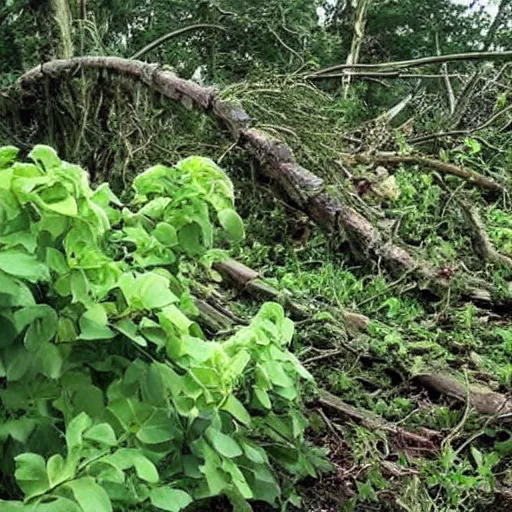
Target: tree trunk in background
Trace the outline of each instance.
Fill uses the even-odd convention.
[[[366,23],[366,15],[370,0],[353,0],[353,7],[355,8],[354,23],[354,30],[350,52],[347,58],[346,64],[348,65],[357,63],[359,59],[362,43],[364,39],[364,34]],[[343,80],[344,97],[347,98],[351,77],[347,76]]]
[[[59,51],[58,52],[58,57],[61,58],[68,59],[72,57],[74,52],[72,34],[72,17],[69,5],[67,0],[52,0],[52,7],[54,14],[55,20],[59,29],[60,37],[61,38]],[[81,2],[81,8],[84,3],[85,2]]]

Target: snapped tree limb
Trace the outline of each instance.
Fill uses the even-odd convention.
[[[439,55],[401,61],[395,61],[380,63],[365,63],[345,64],[337,65],[321,69],[307,75],[306,78],[317,77],[337,71],[348,69],[357,69],[376,70],[380,69],[389,70],[394,70],[405,69],[427,65],[451,62],[487,60],[512,60],[512,50],[510,51],[489,51],[454,54]]]
[[[180,78],[171,72],[162,70],[159,65],[115,57],[78,57],[66,60],[55,60],[34,68],[20,77],[18,84],[22,89],[30,88],[49,78],[60,79],[82,70],[101,69],[127,76],[145,84],[168,98],[178,101],[190,108],[195,106],[213,114],[216,118],[227,126],[240,145],[260,164],[261,172],[278,184],[292,203],[307,214],[325,231],[337,235],[343,234],[355,257],[365,261],[371,260],[382,262],[395,276],[408,272],[435,294],[444,294],[451,286],[451,281],[429,262],[417,259],[404,248],[397,245],[384,235],[365,217],[326,190],[321,179],[298,164],[292,151],[289,147],[265,133],[250,126],[250,118],[240,105],[222,100],[214,88],[207,88]],[[468,277],[462,286],[461,293],[467,297],[480,302],[493,303],[492,286],[485,283],[477,283]]]

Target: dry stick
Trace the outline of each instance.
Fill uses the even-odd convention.
[[[197,24],[179,29],[164,35],[154,41],[150,43],[134,54],[129,59],[138,59],[150,51],[159,46],[170,39],[187,32],[203,29],[213,29],[222,31],[226,32],[226,28],[222,26],[213,24]]]
[[[431,64],[461,61],[490,60],[512,60],[512,51],[486,51],[484,52],[474,52],[455,54],[449,54],[437,56],[432,56],[402,61],[395,61],[373,64],[369,63],[345,64],[337,65],[322,69],[308,75],[307,78],[315,76],[320,76],[335,71],[347,69],[366,69],[370,70],[377,69],[388,69],[392,70],[412,68]]]
[[[372,412],[354,408],[336,396],[320,388],[318,403],[323,407],[341,414],[357,421],[370,430],[380,430],[385,431],[394,435],[398,438],[408,442],[407,448],[411,450],[426,451],[436,451],[438,448],[429,437],[407,431],[388,422],[381,417]]]
[[[407,250],[394,244],[375,227],[368,219],[327,192],[323,180],[299,165],[290,147],[265,133],[250,127],[250,118],[241,106],[220,99],[215,89],[207,88],[180,78],[171,72],[162,70],[159,65],[114,57],[78,57],[73,59],[51,61],[26,72],[17,83],[24,90],[51,77],[55,79],[80,70],[91,69],[102,69],[128,76],[145,84],[167,97],[180,102],[190,108],[195,106],[211,113],[228,127],[241,146],[259,163],[262,173],[278,184],[290,201],[307,214],[327,233],[337,234],[342,231],[354,255],[363,260],[381,261],[393,273],[398,276],[413,268],[415,277],[434,293],[444,294],[450,286],[450,280],[440,274],[439,270],[426,261],[416,259]],[[492,304],[492,286],[486,283],[478,283],[469,277],[462,284],[462,294],[474,300]]]
[[[302,319],[309,317],[308,311],[302,306],[296,303],[289,297],[283,294],[279,291],[261,280],[259,273],[243,264],[234,260],[230,259],[225,261],[214,264],[215,270],[228,277],[244,290],[253,295],[259,296],[263,295],[266,298],[284,302],[284,304],[295,318]],[[348,328],[354,331],[359,331],[366,330],[370,322],[368,318],[362,315],[346,310],[342,310],[343,317]],[[353,351],[352,347],[346,346],[349,350]]]
[[[358,154],[344,154],[343,157],[347,163],[362,163],[367,164],[374,163],[392,165],[397,165],[402,163],[409,164],[420,164],[435,169],[441,173],[456,176],[466,180],[483,188],[496,192],[503,192],[505,187],[489,179],[484,177],[468,168],[463,166],[459,166],[420,155],[404,155],[393,153],[386,153],[383,152],[370,155]]]

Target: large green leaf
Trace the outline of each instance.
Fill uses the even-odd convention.
[[[235,210],[231,209],[224,209],[218,213],[219,222],[226,232],[231,240],[235,242],[239,242],[243,240],[245,236],[245,232],[243,222],[242,220]]]
[[[91,477],[84,477],[65,484],[70,488],[76,500],[84,512],[112,512],[112,506],[109,498],[105,490]]]
[[[41,455],[30,453],[24,453],[15,457],[16,466],[15,477],[18,484],[27,499],[43,494],[49,489],[50,484],[46,470],[45,460]]]
[[[49,268],[42,262],[38,260],[35,256],[19,250],[12,249],[8,250],[0,251],[0,269],[7,274],[24,279],[33,283],[49,281]]]
[[[153,413],[145,422],[137,432],[136,437],[142,442],[146,444],[157,444],[169,441],[175,438],[178,434],[176,426],[170,419],[167,411],[162,409],[156,409]]]
[[[147,482],[155,484],[159,481],[159,477],[158,472],[154,464],[137,449],[121,448],[111,455],[107,456],[106,459],[114,464],[122,470],[126,470],[134,466],[137,476],[141,479]]]
[[[184,491],[178,489],[174,489],[170,487],[159,487],[154,489],[150,493],[150,500],[153,506],[169,512],[178,512],[184,509],[193,501],[191,496]]]
[[[210,428],[207,432],[208,438],[211,442],[216,451],[225,457],[232,458],[242,455],[242,450],[239,444],[231,437],[214,428]]]

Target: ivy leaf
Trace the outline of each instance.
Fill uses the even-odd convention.
[[[40,261],[34,256],[19,250],[5,250],[0,252],[0,270],[4,271],[5,273],[16,277],[21,278],[33,283],[48,281],[50,277],[48,268],[44,263]]]
[[[231,437],[214,428],[210,428],[207,432],[207,436],[210,441],[217,452],[226,457],[231,458],[237,457],[242,455],[242,450],[238,443]]]
[[[14,321],[5,315],[0,315],[0,349],[8,347],[16,338],[18,334]]]
[[[251,418],[247,410],[244,406],[235,396],[231,394],[223,405],[221,410],[228,412],[237,420],[241,423],[249,427],[251,423]]]
[[[56,152],[52,147],[43,145],[36,145],[30,153],[29,153],[28,157],[36,163],[40,165],[47,171],[55,167],[60,167],[62,163]]]
[[[20,280],[0,272],[0,308],[21,307],[31,306],[35,305],[35,301],[31,292],[27,285]]]
[[[132,320],[125,318],[115,323],[114,326],[115,329],[140,346],[145,347],[147,346],[147,342],[144,337],[143,337],[138,334],[138,327]]]
[[[97,340],[110,339],[115,336],[115,332],[107,326],[108,318],[104,308],[101,304],[95,304],[88,309],[82,316],[80,319],[80,328],[81,330],[80,339],[87,340]]]
[[[29,353],[33,357],[34,369],[51,379],[57,379],[61,376],[62,368],[64,362],[58,347],[52,343],[47,342],[40,344],[35,352]]]
[[[245,236],[245,232],[243,222],[242,220],[236,211],[232,209],[224,209],[218,213],[218,218],[219,222],[233,242],[239,242],[243,240]]]
[[[76,500],[84,512],[112,512],[112,506],[109,498],[105,490],[91,477],[85,477],[72,481],[66,484],[72,491]]]
[[[60,454],[56,454],[51,456],[46,465],[48,478],[49,478],[50,486],[54,487],[74,477],[75,473],[75,470],[72,464],[66,462]]]
[[[168,247],[173,247],[178,245],[178,238],[176,229],[170,224],[163,222],[159,222],[153,231],[152,234],[159,242]]]
[[[77,416],[71,420],[66,429],[66,442],[69,453],[75,448],[82,446],[83,442],[83,435],[86,430],[91,427],[92,421],[90,417],[86,413],[82,413]]]
[[[167,487],[159,487],[154,489],[150,493],[150,500],[153,506],[169,512],[178,512],[184,509],[193,501],[191,496],[184,491]]]
[[[92,427],[84,432],[83,437],[85,439],[94,441],[102,445],[113,446],[117,445],[117,441],[115,433],[112,427],[107,423],[102,423]]]
[[[224,460],[222,464],[222,468],[231,475],[234,484],[237,489],[240,493],[245,499],[249,499],[253,498],[253,494],[242,472],[236,464],[231,460]]]
[[[44,458],[40,455],[32,453],[24,453],[15,457],[16,466],[15,477],[19,486],[24,493],[27,499],[43,494],[50,488],[50,484],[46,470],[45,462]]]
[[[253,389],[256,397],[258,401],[265,409],[269,409],[269,411],[272,407],[272,405],[268,394],[265,390],[255,387]]]
[[[178,237],[180,245],[184,250],[187,253],[192,256],[200,254],[205,250],[202,240],[202,231],[200,227],[197,223],[189,223],[181,228],[178,233]]]
[[[121,448],[111,455],[107,456],[107,460],[111,461],[122,470],[126,470],[134,466],[137,476],[141,479],[147,482],[155,484],[159,481],[159,477],[158,472],[154,464],[137,449]]]
[[[177,428],[170,419],[166,410],[160,409],[156,409],[150,417],[146,421],[137,432],[136,437],[142,442],[146,444],[157,444],[166,442],[176,438],[177,436]]]
[[[37,424],[37,421],[32,419],[26,418],[22,418],[20,419],[14,419],[5,421],[0,424],[0,439],[5,440],[9,435],[13,439],[21,443],[25,443],[33,431]]]
[[[34,306],[21,309],[16,312],[14,316],[18,331],[21,332],[28,325],[27,331],[25,335],[24,343],[28,351],[33,351],[38,350],[40,346],[44,345],[53,339],[57,333],[58,321],[57,314],[53,308],[45,304],[39,304]]]
[[[13,146],[6,146],[0,148],[0,170],[4,169],[8,167],[15,162],[19,152],[19,149]]]

